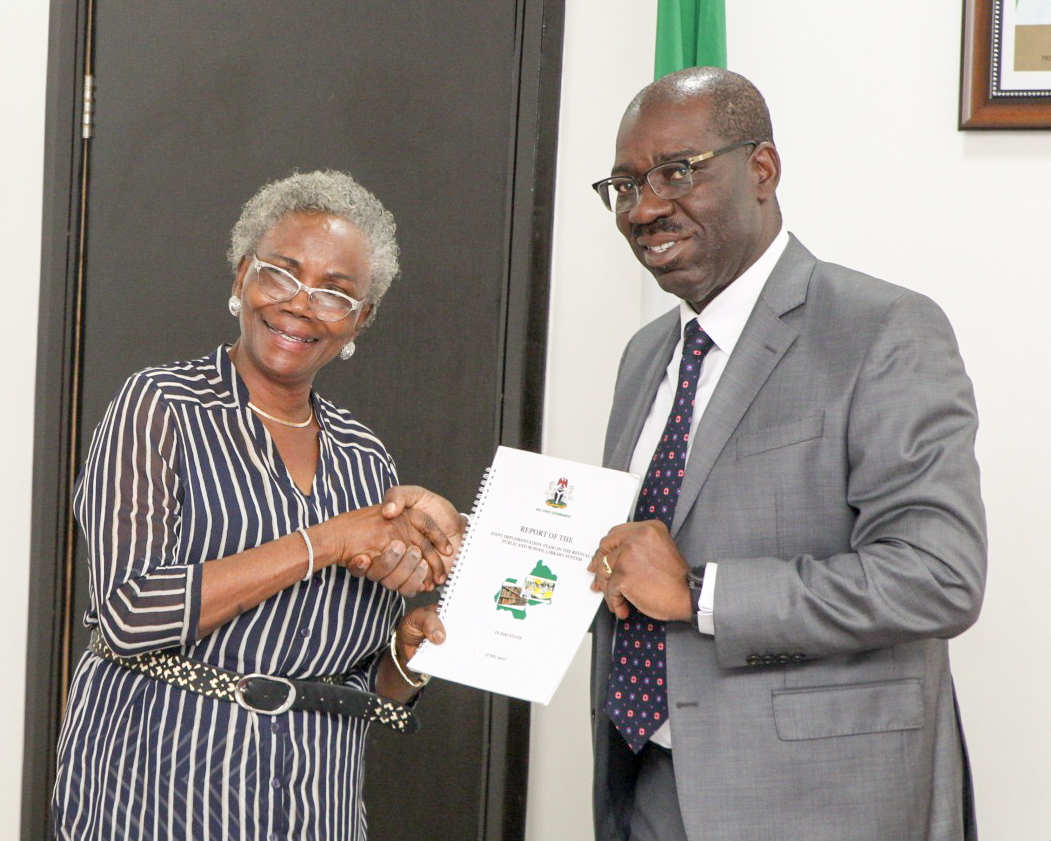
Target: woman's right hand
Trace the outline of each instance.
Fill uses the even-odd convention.
[[[347,569],[354,575],[372,580],[406,597],[411,597],[421,592],[428,592],[434,589],[433,571],[430,565],[423,558],[420,548],[415,545],[406,546],[401,540],[393,540],[376,559],[363,554],[357,555],[346,564]]]
[[[460,545],[466,525],[466,520],[447,499],[421,486],[401,485],[388,488],[381,511],[384,519],[396,519],[409,510],[421,512],[431,518],[444,535],[444,543],[435,543],[439,548],[438,557],[441,564],[434,564],[434,556],[426,556],[428,570],[417,570],[421,554],[397,541],[389,545],[379,557],[360,555],[353,557],[348,568],[373,580],[400,582],[396,588],[404,595],[414,595],[422,590],[429,591],[446,581],[451,570],[454,556]]]
[[[384,516],[380,504],[367,508],[346,512],[303,530],[306,538],[295,532],[224,558],[209,560],[204,566],[197,638],[202,638],[243,612],[304,578],[304,571],[339,564],[359,576],[363,575],[404,596],[411,596],[423,590],[433,589],[433,569],[444,569],[443,552],[452,554],[453,545],[431,517],[419,509],[408,508],[395,517]]]
[[[341,514],[320,525],[311,528],[311,534],[323,528],[336,547],[336,562],[342,564],[354,575],[363,576],[405,596],[434,589],[436,571],[442,581],[455,549],[453,543],[430,515],[418,508],[406,508],[393,517],[382,512],[381,506],[377,505]]]

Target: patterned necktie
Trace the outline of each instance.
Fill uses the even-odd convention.
[[[618,621],[605,710],[633,751],[637,754],[667,718],[665,647],[665,623],[640,614],[632,607],[628,619]],[[671,411],[645,477],[634,517],[635,521],[658,519],[670,528],[685,469],[687,447],[696,391],[703,358],[714,344],[693,319],[685,326],[683,354],[680,362],[678,383]]]

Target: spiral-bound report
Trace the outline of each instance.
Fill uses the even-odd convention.
[[[441,598],[439,611],[448,635],[442,645],[423,643],[409,665],[413,670],[496,693],[548,704],[577,650],[602,599],[589,587],[594,576],[586,569],[600,541],[613,526],[627,521],[639,489],[639,478],[631,474],[500,446],[480,485],[463,543]]]

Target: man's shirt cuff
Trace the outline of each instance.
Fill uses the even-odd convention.
[[[696,607],[697,615],[697,627],[700,632],[713,636],[715,632],[714,619],[714,592],[717,574],[718,564],[714,563],[707,563],[704,567],[704,578],[700,594],[698,598]]]

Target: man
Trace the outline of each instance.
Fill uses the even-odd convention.
[[[945,643],[977,620],[984,585],[985,525],[973,448],[977,424],[972,392],[950,327],[939,308],[918,294],[816,259],[783,227],[776,194],[781,167],[764,98],[747,80],[723,69],[691,68],[656,81],[630,103],[620,127],[612,176],[595,185],[637,258],[681,306],[638,331],[623,355],[607,435],[604,463],[645,476],[634,522],[612,528],[590,564],[607,604],[595,623],[593,677],[596,830],[599,841],[956,841],[973,835],[969,777]]]

